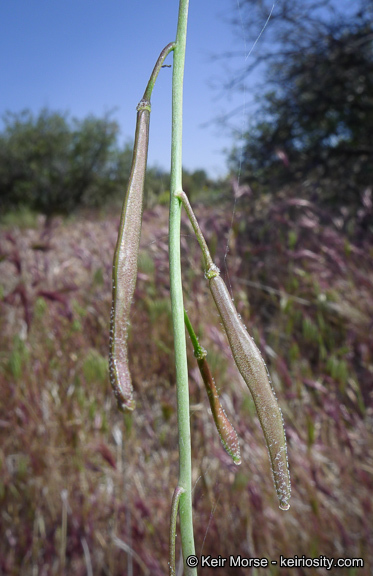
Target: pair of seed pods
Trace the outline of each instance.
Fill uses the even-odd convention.
[[[286,440],[282,414],[269,380],[267,369],[260,352],[247,330],[238,314],[226,285],[220,275],[220,271],[213,262],[207,245],[197,220],[186,195],[183,191],[179,191],[176,195],[181,201],[191,223],[202,251],[205,263],[205,276],[209,283],[209,287],[225,330],[236,365],[252,395],[266,442],[269,454],[274,482],[281,509],[288,510],[291,492],[291,485],[288,465]]]
[[[127,345],[130,311],[137,275],[137,267],[143,206],[143,194],[149,135],[150,109],[150,96],[157,76],[165,58],[174,47],[172,42],[162,52],[153,71],[143,98],[138,106],[135,140],[131,171],[127,192],[122,212],[117,243],[114,253],[109,365],[111,383],[120,409],[134,410],[133,390],[128,362],[128,349]],[[175,194],[183,204],[194,229],[205,259],[206,277],[209,281],[209,286],[228,339],[236,365],[252,394],[269,453],[274,482],[281,509],[288,510],[291,490],[288,466],[286,441],[282,416],[269,380],[267,370],[260,352],[251,338],[235,308],[227,288],[211,258],[208,248],[186,195],[182,190]],[[210,373],[205,358],[196,358],[207,389],[213,414],[223,444],[236,463],[240,462],[238,439],[235,431],[231,432],[224,414]],[[225,427],[229,429],[228,435],[221,434]]]

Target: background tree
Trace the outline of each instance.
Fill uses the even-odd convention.
[[[128,142],[121,146],[118,141],[119,130],[117,123],[106,116],[102,119],[90,116],[82,120],[71,119],[66,115],[44,109],[35,117],[28,109],[18,114],[8,113],[3,117],[3,130],[0,134],[0,202],[2,210],[23,206],[45,214],[50,217],[57,213],[69,213],[79,207],[98,207],[118,198],[122,201],[131,169],[133,142]],[[169,202],[170,173],[158,167],[148,167],[145,185],[145,203],[148,207],[157,202]],[[214,185],[203,169],[194,172],[184,171],[185,187],[195,197]]]
[[[237,85],[260,64],[266,64],[265,75],[267,93],[260,95],[260,107],[245,137],[243,153],[243,178],[252,185],[258,182],[262,185],[280,185],[292,179],[298,180],[307,178],[319,186],[324,200],[352,203],[359,201],[362,190],[373,182],[373,51],[372,1],[357,2],[347,10],[345,2],[335,3],[330,0],[320,2],[308,1],[300,3],[293,0],[285,0],[278,4],[256,54],[231,86]],[[271,6],[267,3],[254,0],[245,0],[243,12],[245,30],[254,41],[258,31],[258,22],[264,22]],[[234,168],[238,163],[238,153],[234,151],[231,158]]]
[[[101,119],[90,116],[83,120],[69,120],[67,116],[44,109],[36,118],[28,109],[19,114],[8,113],[3,117],[4,129],[0,136],[0,181],[1,203],[3,207],[24,205],[50,216],[58,212],[67,213],[81,205],[99,205],[106,201],[108,197],[124,186],[128,178],[132,153],[130,144],[120,151],[117,141],[118,125],[107,116]]]

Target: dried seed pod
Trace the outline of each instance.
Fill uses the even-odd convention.
[[[116,397],[119,409],[134,410],[133,390],[128,363],[128,355],[127,344],[131,305],[137,277],[137,266],[141,229],[141,225],[143,206],[143,194],[148,148],[150,113],[150,101],[142,100],[138,106],[134,149],[131,170],[126,197],[122,211],[118,237],[114,255],[113,266],[112,306],[111,313],[109,367],[111,384]]]
[[[151,75],[142,99],[137,107],[137,116],[134,149],[130,175],[126,196],[122,211],[117,242],[114,254],[113,269],[112,303],[110,325],[110,341],[109,362],[110,380],[120,410],[126,409],[133,410],[135,406],[132,383],[128,363],[128,352],[127,345],[130,310],[137,277],[137,264],[141,231],[141,226],[143,206],[143,193],[148,149],[150,114],[151,109],[150,100],[156,79],[167,55],[175,48],[175,43],[171,42],[163,49],[158,58]]]
[[[197,358],[198,365],[201,373],[208,396],[213,417],[222,444],[227,453],[232,457],[234,463],[237,465],[241,464],[239,440],[236,431],[228,419],[220,402],[219,396],[208,364],[205,357]]]
[[[221,278],[219,269],[213,262],[207,245],[186,194],[181,190],[175,193],[182,203],[187,213],[201,248],[204,257],[206,271],[205,276],[209,281],[210,288],[225,329],[236,364],[252,394],[266,442],[270,458],[275,486],[281,509],[286,510],[290,507],[288,502],[291,494],[291,486],[288,465],[286,440],[281,410],[278,405],[269,381],[267,370],[259,350],[247,331],[234,306],[225,283]]]
[[[259,350],[250,336],[237,312],[225,283],[220,276],[218,268],[214,267],[207,272],[210,289],[226,332],[235,362],[240,372],[251,392],[265,438],[270,458],[274,482],[281,509],[286,510],[290,507],[288,502],[291,494],[291,487],[287,456],[287,449],[282,414],[269,381],[267,370]]]

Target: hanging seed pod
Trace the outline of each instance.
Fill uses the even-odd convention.
[[[236,431],[228,419],[220,402],[219,396],[208,364],[206,359],[207,351],[203,348],[200,345],[186,311],[184,309],[184,319],[194,350],[194,354],[196,358],[209,400],[212,413],[217,430],[223,446],[226,451],[232,458],[234,463],[237,465],[241,464],[239,441]]]
[[[208,364],[205,357],[201,358],[197,358],[197,361],[209,400],[212,414],[222,444],[227,453],[232,457],[234,463],[237,465],[241,464],[241,459],[239,441],[236,431],[228,419],[220,402],[219,396]]]
[[[236,310],[226,286],[219,274],[218,270],[215,266],[207,272],[210,289],[226,332],[236,365],[250,390],[254,401],[265,438],[270,458],[274,482],[281,509],[286,510],[290,507],[289,502],[291,491],[291,487],[287,456],[287,449],[282,414],[269,381],[267,370],[260,352],[250,336]]]
[[[111,318],[109,364],[111,384],[120,410],[134,410],[133,390],[128,363],[128,355],[127,344],[131,305],[137,277],[137,264],[141,231],[141,225],[143,206],[143,191],[146,167],[149,135],[150,109],[150,103],[146,101],[141,101],[138,108],[134,149],[131,171],[125,200],[122,211],[118,237],[113,260],[113,284]]]
[[[131,377],[128,362],[128,348],[127,344],[130,312],[137,276],[137,265],[140,239],[143,204],[143,195],[148,149],[150,114],[151,109],[150,100],[156,79],[166,57],[175,48],[175,43],[170,43],[161,51],[151,75],[142,99],[138,105],[134,148],[129,182],[121,215],[118,237],[114,254],[112,284],[112,303],[110,323],[110,340],[109,363],[110,380],[120,410],[133,410],[135,406]]]

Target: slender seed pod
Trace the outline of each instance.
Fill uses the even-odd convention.
[[[110,325],[110,342],[109,361],[110,381],[117,400],[118,408],[122,410],[126,409],[133,410],[135,406],[132,383],[128,363],[128,350],[127,345],[130,310],[137,277],[137,264],[141,231],[141,226],[143,206],[143,193],[148,149],[150,114],[151,109],[150,100],[153,88],[158,75],[168,54],[175,48],[175,43],[171,42],[161,52],[154,67],[142,99],[137,107],[137,116],[134,149],[130,175],[126,196],[122,210],[118,236],[113,261],[112,303]]]
[[[109,362],[110,378],[119,409],[133,410],[136,406],[133,397],[133,390],[128,363],[128,354],[127,345],[130,310],[137,277],[137,264],[141,231],[141,225],[143,206],[143,191],[147,159],[150,115],[150,101],[142,100],[138,106],[134,149],[131,170],[126,197],[122,211],[118,237],[113,260],[113,275]]]
[[[250,336],[236,310],[226,286],[219,274],[218,270],[215,266],[206,273],[209,282],[209,286],[226,332],[236,365],[252,394],[266,442],[270,458],[274,482],[281,509],[286,510],[290,507],[289,502],[291,491],[290,477],[288,467],[286,441],[282,415],[268,378],[267,370],[259,350]]]
[[[208,364],[205,357],[197,359],[198,364],[205,386],[206,391],[209,399],[211,410],[218,433],[222,444],[227,453],[232,457],[234,463],[237,465],[241,464],[241,459],[239,441],[236,431],[228,419],[220,402],[219,396]]]
[[[241,464],[239,441],[236,431],[228,419],[220,402],[219,396],[208,363],[206,359],[207,351],[201,347],[187,313],[184,309],[184,319],[194,350],[194,354],[196,358],[209,400],[212,413],[217,430],[223,446],[226,451],[232,458],[234,463],[237,465]]]

